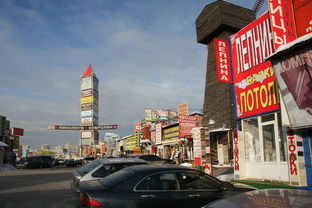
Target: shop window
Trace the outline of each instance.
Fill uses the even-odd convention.
[[[243,123],[243,130],[245,133],[245,151],[246,161],[249,162],[260,162],[261,158],[260,149],[260,143],[258,127],[258,119],[256,118],[251,118],[253,119],[244,120]]]
[[[270,125],[265,125],[262,127],[263,135],[264,154],[264,161],[267,162],[275,162],[276,160],[276,152],[275,137],[274,124],[268,124]]]

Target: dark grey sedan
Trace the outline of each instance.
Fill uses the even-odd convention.
[[[245,188],[235,188],[232,184],[221,181],[202,172],[190,168],[171,166],[159,166],[142,165],[138,166],[134,166],[123,169],[99,180],[88,181],[80,183],[80,200],[83,207],[98,207],[121,208],[170,208],[174,207],[185,208],[199,208],[210,202],[228,197],[240,193],[252,190]]]
[[[82,181],[86,181],[91,180],[100,179],[106,176],[124,168],[135,165],[140,165],[147,164],[147,162],[143,160],[139,159],[123,158],[110,158],[108,159],[99,159],[93,160],[93,161],[86,164],[78,169],[73,171],[73,179],[71,182],[71,190],[74,192],[78,193],[80,190],[80,184]]]

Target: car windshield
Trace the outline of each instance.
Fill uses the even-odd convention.
[[[124,169],[119,171],[118,171],[112,174],[107,176],[100,180],[100,182],[103,186],[110,187],[111,187],[119,183],[124,181],[129,178],[135,174],[135,171],[131,170]]]
[[[95,168],[101,164],[99,160],[94,160],[96,161],[93,161],[89,163],[88,163],[77,170],[78,173],[82,176],[83,176]]]

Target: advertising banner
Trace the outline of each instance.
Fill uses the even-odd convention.
[[[81,123],[84,124],[91,124],[92,122],[92,117],[87,117],[85,118],[81,118]]]
[[[168,118],[168,111],[160,109],[145,109],[145,120],[148,121],[167,120]]]
[[[92,117],[93,113],[92,115],[92,110],[88,110],[86,111],[81,111],[81,117],[83,118],[88,117]]]
[[[81,134],[81,138],[92,138],[92,131],[82,131]]]
[[[92,103],[85,103],[81,105],[81,111],[85,111],[92,110]]]
[[[81,80],[81,90],[91,89],[92,87],[92,77],[90,76],[86,77],[83,77]]]
[[[89,96],[87,97],[82,97],[81,100],[81,104],[83,104],[93,102],[93,96]]]
[[[191,132],[192,133],[193,141],[194,157],[196,166],[197,165],[202,165],[202,160],[201,162],[202,156],[202,152],[201,139],[202,141],[201,132],[201,128],[193,128]]]
[[[179,115],[179,132],[180,138],[184,138],[192,136],[191,135],[191,130],[196,127],[197,121],[196,117],[194,116],[183,115]]]
[[[179,136],[179,126],[173,126],[175,127],[170,127],[163,129],[164,135],[163,139],[163,143],[174,142],[180,141]]]
[[[12,128],[11,130],[11,134],[14,136],[23,136],[24,134],[24,129],[18,128]]]
[[[92,96],[92,89],[89,89],[81,91],[81,97],[87,97]]]
[[[162,123],[157,123],[156,126],[156,131],[155,129],[156,133],[156,140],[155,144],[161,144],[162,142]]]
[[[236,129],[233,133],[233,144],[234,166],[234,177],[235,179],[239,179],[239,158],[240,160],[239,155],[239,143],[238,132]]]
[[[229,47],[228,41],[227,41],[220,39],[215,38],[214,40],[216,57],[216,62],[217,76],[217,80],[221,82],[232,83],[231,72],[230,58]]]
[[[282,96],[283,101],[284,101],[291,127],[296,128],[301,127],[312,126],[312,62],[312,48],[308,47],[299,51],[288,56],[284,56],[281,60],[273,60],[274,71],[275,70]]]
[[[280,109],[279,96],[275,74],[270,61],[265,62],[265,58],[273,54],[274,50],[273,43],[273,38],[269,18],[269,14],[265,12],[265,14],[238,32],[230,37],[232,47],[234,86],[236,98],[235,102],[236,106],[236,119],[239,119]]]
[[[135,132],[137,132],[141,131],[141,123],[135,123]]]
[[[92,102],[96,104],[98,104],[98,100],[93,96],[90,96],[86,97],[82,97],[81,100],[81,104],[84,104]]]
[[[135,148],[139,148],[139,138],[138,140],[137,136],[134,135],[126,139],[126,150],[134,150]]]
[[[178,115],[188,115],[188,110],[189,108],[188,103],[182,103],[184,104],[179,104],[178,107]]]
[[[293,0],[294,4],[294,12],[296,23],[297,36],[300,37],[307,34],[312,32],[312,1],[310,0]]]
[[[270,17],[274,40],[274,47],[276,51],[280,46],[288,43],[296,39],[296,30],[294,16],[293,8],[293,4],[291,0],[283,1],[269,0],[269,9]]]
[[[91,126],[70,126],[60,125],[56,125],[54,126],[49,126],[48,129],[51,130],[102,130],[113,129],[117,129],[118,127],[118,125],[107,125]]]

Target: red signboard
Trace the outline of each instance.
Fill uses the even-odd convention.
[[[234,146],[233,144],[234,148],[233,147],[234,154],[234,173],[239,174],[239,143],[238,134],[237,130],[235,131],[234,132],[234,136],[233,140]]]
[[[273,0],[269,0],[269,8],[271,24],[273,33],[275,50],[277,50],[280,46],[288,43],[296,39],[296,34],[295,23],[294,18],[293,5],[291,0],[285,0],[281,1]]]
[[[196,117],[194,116],[183,115],[179,115],[179,137],[181,138],[185,138],[191,135],[191,130],[196,127],[197,121]]]
[[[307,34],[312,32],[312,1],[310,0],[293,0],[294,4],[294,8],[295,18],[296,22],[297,36],[300,37]]]
[[[298,175],[298,171],[297,156],[297,148],[296,141],[294,133],[294,131],[290,129],[290,130],[287,131],[288,145],[289,159],[288,157],[289,161],[290,174],[293,175]]]
[[[218,81],[222,82],[231,83],[232,83],[231,72],[230,60],[229,49],[228,41],[223,40],[215,38],[214,40],[216,55],[216,59],[217,77]]]
[[[16,128],[12,128],[12,133],[11,134],[15,136],[23,136],[24,134],[24,129]]]
[[[135,132],[137,132],[141,131],[141,123],[135,123]]]
[[[236,119],[239,119],[280,109],[278,89],[275,74],[270,61],[265,62],[265,58],[273,54],[274,50],[273,40],[273,36],[269,19],[269,14],[266,13],[237,33],[231,36],[233,73],[234,77],[234,84],[236,99],[235,101],[236,105]]]

